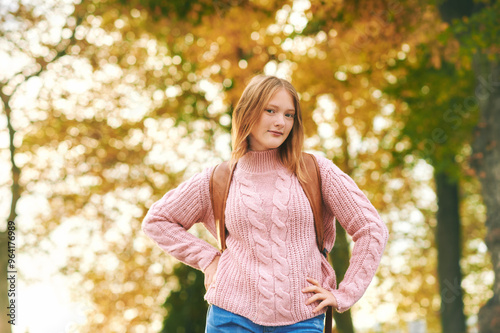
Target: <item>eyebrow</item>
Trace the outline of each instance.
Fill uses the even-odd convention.
[[[273,107],[277,109],[278,109],[280,108],[276,105],[272,104],[268,104],[268,107]],[[295,112],[297,111],[293,108],[289,108],[291,109],[287,109],[286,112],[291,111]]]

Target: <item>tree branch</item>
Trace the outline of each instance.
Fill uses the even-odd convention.
[[[73,45],[76,40],[75,35],[76,28],[83,22],[83,17],[78,16],[80,17],[76,17],[76,22],[75,26],[72,30],[72,34],[67,40],[67,45],[66,45],[56,53],[56,54],[50,61],[46,61],[44,57],[33,57],[35,61],[41,67],[36,71],[26,76],[25,75],[25,79],[14,87],[10,95],[14,95],[16,91],[20,86],[23,83],[30,79],[30,78],[38,76],[46,70],[48,65],[52,63],[66,55],[69,47]],[[12,76],[14,77],[20,74],[24,76],[21,71]],[[62,41],[57,45],[61,45]]]

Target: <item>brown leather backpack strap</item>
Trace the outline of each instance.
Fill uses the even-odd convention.
[[[325,320],[325,325],[324,332],[329,333],[333,332],[332,331],[333,312],[333,307],[328,305]]]
[[[302,154],[305,165],[306,177],[306,181],[299,181],[310,203],[313,212],[318,249],[323,253],[324,251],[324,235],[322,198],[320,173],[316,158],[312,154],[306,153]]]
[[[226,249],[226,241],[225,214],[224,214],[232,176],[235,165],[231,166],[229,162],[225,161],[214,168],[210,181],[210,193],[218,237],[221,252]]]

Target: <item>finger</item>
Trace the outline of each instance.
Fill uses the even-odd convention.
[[[306,305],[308,305],[315,302],[320,300],[324,300],[325,298],[325,296],[321,294],[315,294],[315,295],[311,297],[306,301]]]
[[[317,287],[321,287],[321,286],[318,281],[312,278],[308,277],[307,279],[306,277],[306,280],[314,285],[319,286]]]
[[[310,287],[306,287],[302,289],[302,292],[305,293],[312,292],[317,293],[321,293],[322,291],[320,287],[314,286],[308,286]]]
[[[325,307],[329,305],[327,299],[323,300],[313,311],[315,313],[320,311]]]

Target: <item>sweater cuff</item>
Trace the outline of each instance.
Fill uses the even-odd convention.
[[[335,308],[338,313],[341,313],[346,311],[349,310],[350,306],[348,304],[343,298],[343,294],[338,290],[333,290],[332,293],[335,298],[337,302],[337,307]]]
[[[200,270],[203,272],[205,272],[206,268],[212,263],[215,258],[216,257],[221,255],[222,254],[218,251],[213,250],[215,251],[212,253],[211,253],[204,258],[199,263]]]

